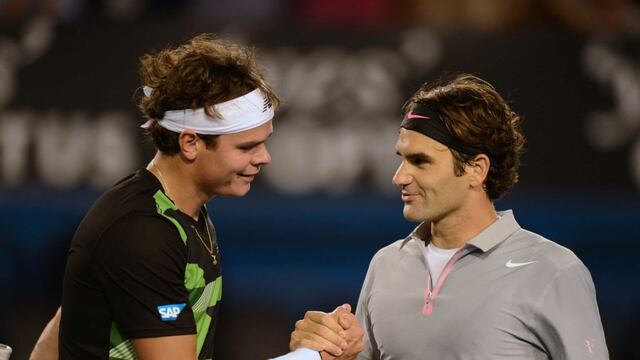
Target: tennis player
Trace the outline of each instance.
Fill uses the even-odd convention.
[[[512,211],[496,212],[494,202],[512,188],[517,181],[524,138],[520,129],[520,117],[514,113],[492,85],[474,76],[460,75],[451,80],[422,86],[405,105],[396,149],[401,161],[392,181],[401,189],[404,218],[420,223],[412,233],[379,251],[372,259],[361,291],[356,314],[365,331],[365,349],[358,355],[359,360],[380,359],[545,359],[564,360],[609,359],[591,276],[584,264],[570,250],[520,227]],[[326,334],[324,340],[336,341],[335,321],[321,313],[298,322],[291,339],[305,338],[307,333]]]
[[[140,65],[143,92],[138,104],[148,121],[142,126],[158,150],[146,167],[123,179],[96,201],[79,226],[71,244],[64,279],[61,309],[45,330],[32,355],[33,359],[211,359],[214,352],[213,340],[222,292],[221,262],[216,233],[204,203],[216,196],[244,196],[262,167],[272,160],[265,144],[273,130],[272,120],[279,101],[272,89],[266,84],[249,49],[204,34],[178,47],[143,56]],[[319,358],[320,354],[309,349],[300,349],[286,359],[305,359],[310,355]]]

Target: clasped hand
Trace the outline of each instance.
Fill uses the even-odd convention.
[[[306,312],[304,318],[296,322],[294,331],[291,333],[290,347],[291,352],[300,347],[308,348],[320,352],[322,360],[345,359],[353,359],[364,349],[363,334],[363,330],[356,318],[351,312],[351,308],[349,304],[345,304],[338,307],[331,313],[326,313],[318,311],[310,311]]]

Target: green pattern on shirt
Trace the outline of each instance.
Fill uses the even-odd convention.
[[[216,305],[221,298],[222,294],[222,277],[220,276],[213,281],[207,284],[204,275],[204,271],[198,264],[192,263],[187,263],[184,274],[184,283],[189,295],[189,300],[194,317],[196,328],[197,354],[199,355],[207,337],[212,320],[211,316],[207,312],[208,309]],[[126,339],[115,322],[113,322],[110,337],[110,345],[109,360],[137,360],[134,348],[130,340]],[[184,229],[178,220],[166,214],[166,210],[178,210],[175,205],[162,191],[158,190],[153,196],[155,200],[158,213],[170,221],[177,229],[182,240],[186,246],[187,240],[187,235]]]
[[[110,341],[111,347],[110,345],[109,358],[111,360],[134,360],[137,358],[132,344],[129,340],[123,338],[120,331],[117,326],[115,322],[112,322]]]
[[[204,270],[197,264],[188,263],[186,267],[185,274],[185,286],[189,293],[189,298],[194,316],[197,330],[197,353],[199,354],[206,338],[207,333],[212,320],[211,316],[207,313],[207,309],[214,306],[221,299],[222,291],[222,276],[218,277],[216,280],[205,285],[204,274]]]

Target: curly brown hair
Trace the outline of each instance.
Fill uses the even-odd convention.
[[[418,103],[427,105],[438,113],[451,133],[459,140],[467,145],[481,149],[490,159],[490,169],[483,185],[490,200],[497,200],[514,186],[518,180],[518,170],[525,140],[520,128],[520,117],[514,112],[491,84],[477,77],[467,74],[460,74],[449,80],[444,79],[432,84],[425,83],[403,106],[403,113],[407,113]],[[462,176],[466,165],[476,157],[450,149],[454,157],[454,172],[456,176]]]
[[[219,39],[210,34],[200,34],[182,45],[174,48],[169,47],[158,52],[142,55],[139,70],[142,85],[154,89],[149,96],[145,96],[139,90],[137,104],[147,119],[159,119],[169,110],[205,108],[208,115],[216,116],[213,105],[241,96],[257,88],[262,91],[276,109],[279,105],[279,99],[273,90],[265,81],[256,63],[254,50],[250,48]],[[170,155],[180,152],[178,140],[179,134],[163,128],[155,121],[146,131],[159,151]],[[199,135],[208,146],[215,146],[217,135]]]

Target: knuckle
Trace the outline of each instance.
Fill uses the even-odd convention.
[[[304,317],[304,319],[310,319],[313,315],[314,312],[312,311],[306,311]]]
[[[324,315],[326,316],[322,316],[321,320],[321,324],[326,325],[331,325],[332,323],[331,318],[332,317]]]
[[[312,333],[318,333],[320,330],[318,325],[312,322],[308,322],[304,324],[304,327],[305,331]]]

